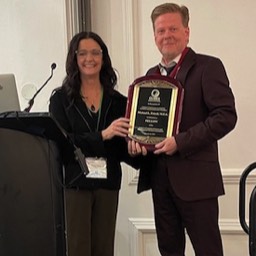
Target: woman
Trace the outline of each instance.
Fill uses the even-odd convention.
[[[120,162],[124,161],[130,164],[135,160],[130,158],[127,152],[127,145],[125,139],[129,126],[129,120],[124,117],[126,105],[126,98],[114,89],[117,79],[115,72],[112,66],[106,45],[98,35],[92,32],[81,32],[74,36],[70,43],[66,64],[66,76],[61,87],[54,92],[50,100],[50,111],[82,151],[86,158],[90,173],[85,177],[73,155],[65,153],[64,159],[65,163],[65,186],[66,209],[68,256],[113,256],[115,228],[118,203],[118,198],[121,181],[121,169]]]

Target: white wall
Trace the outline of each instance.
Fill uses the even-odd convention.
[[[252,138],[255,137],[256,123],[256,115],[254,114],[255,100],[255,91],[256,77],[254,74],[256,54],[255,48],[256,40],[256,33],[254,26],[256,23],[256,3],[254,0],[236,1],[229,0],[225,1],[218,0],[194,1],[187,0],[181,1],[176,0],[176,3],[185,5],[189,8],[191,17],[190,24],[191,35],[189,44],[195,51],[207,54],[218,56],[223,62],[227,71],[233,91],[235,95],[239,120],[236,129],[226,138],[221,142],[221,152],[225,151],[221,155],[222,165],[226,168],[234,167],[242,168],[255,159],[256,143],[252,143]],[[129,84],[136,77],[144,74],[147,69],[158,62],[160,57],[154,43],[150,15],[152,10],[155,6],[164,2],[160,0],[124,0],[120,1],[112,0],[105,0],[103,7],[100,0],[94,0],[93,3],[96,7],[94,17],[93,28],[101,34],[107,42],[110,48],[114,65],[118,68],[121,76],[120,86],[125,93]],[[134,70],[130,76],[130,81],[127,82],[127,67],[129,70],[130,58],[134,58]],[[132,41],[131,46],[134,49],[124,48],[127,43],[127,39]],[[133,6],[130,14],[124,8],[124,6]],[[134,54],[134,56],[130,56],[132,50]],[[127,36],[127,32],[132,33]],[[127,17],[128,21],[123,19]],[[243,157],[240,156],[243,151]]]
[[[225,65],[235,95],[239,120],[235,130],[220,142],[220,156],[226,190],[226,196],[220,198],[220,221],[226,256],[235,256],[248,255],[248,238],[241,229],[238,220],[238,191],[240,174],[249,163],[255,161],[256,143],[256,117],[255,113],[256,105],[256,76],[254,71],[256,55],[255,47],[256,39],[255,25],[256,21],[256,0],[228,0],[180,1],[176,3],[184,4],[189,7],[191,16],[190,26],[191,32],[190,45],[195,51],[220,57]],[[64,0],[46,0],[42,1],[32,0],[0,0],[0,73],[14,73],[17,81],[22,109],[26,107],[27,102],[22,98],[20,91],[25,84],[31,83],[39,87],[50,74],[50,66],[52,62],[57,62],[57,67],[54,77],[38,97],[32,111],[47,111],[48,101],[52,89],[60,85],[65,74],[65,61],[67,49],[66,13]],[[154,0],[92,0],[93,18],[93,30],[101,35],[108,45],[114,66],[120,72],[119,90],[127,94],[128,87],[136,77],[144,74],[147,68],[159,62],[160,56],[154,44],[150,14],[155,6],[166,1]],[[140,195],[136,195],[137,173],[124,165],[122,187],[120,195],[116,240],[116,256],[158,256],[156,242],[151,197],[150,191]],[[255,179],[251,178],[250,183],[250,190],[255,184]],[[188,247],[188,256],[194,255]]]
[[[27,105],[27,101],[21,96],[21,90],[25,84],[32,84],[39,88],[46,80],[50,75],[50,65],[54,62],[58,65],[54,72],[54,77],[36,98],[34,106],[31,111],[47,111],[48,107],[48,100],[53,88],[60,86],[65,73],[64,69],[67,46],[66,17],[64,0],[46,0],[42,1],[32,0],[0,0],[0,73],[15,73],[21,106],[23,110]]]
[[[176,3],[186,5],[190,11],[190,25],[191,35],[189,45],[197,52],[217,56],[223,61],[230,80],[231,86],[235,95],[238,114],[238,123],[234,131],[220,141],[220,156],[226,191],[226,196],[220,198],[220,223],[225,251],[225,255],[230,256],[248,255],[248,238],[241,229],[238,216],[238,195],[239,181],[241,173],[247,165],[256,160],[255,154],[256,150],[256,117],[255,113],[256,103],[255,99],[256,93],[256,76],[254,71],[256,55],[255,47],[256,41],[256,32],[254,28],[256,21],[256,0],[229,0],[225,1],[217,0],[194,1],[186,0],[181,1],[177,0]],[[113,63],[120,73],[119,89],[126,95],[128,87],[136,77],[143,75],[148,68],[159,62],[160,56],[154,43],[152,27],[150,16],[152,9],[157,5],[168,1],[156,0],[93,0],[93,30],[101,35],[109,47]],[[158,255],[156,244],[150,191],[136,196],[137,174],[125,165],[124,167],[122,188],[120,198],[116,243],[116,255],[129,256],[152,256]],[[247,197],[248,199],[251,189],[255,184],[255,179],[251,177]],[[187,256],[193,255],[189,246]]]

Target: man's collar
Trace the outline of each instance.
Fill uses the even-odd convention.
[[[181,52],[179,55],[168,63],[166,64],[163,59],[163,57],[161,61],[160,63],[162,67],[163,66],[167,68],[171,67],[177,64],[181,56]]]

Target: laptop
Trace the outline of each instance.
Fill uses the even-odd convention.
[[[4,112],[13,111],[20,111],[20,106],[17,89],[16,87],[16,83],[14,74],[0,74],[0,113]]]

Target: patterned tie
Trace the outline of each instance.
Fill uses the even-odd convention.
[[[169,76],[173,69],[175,68],[176,64],[174,61],[170,67],[166,67],[161,64],[159,64],[160,72],[162,75]]]

